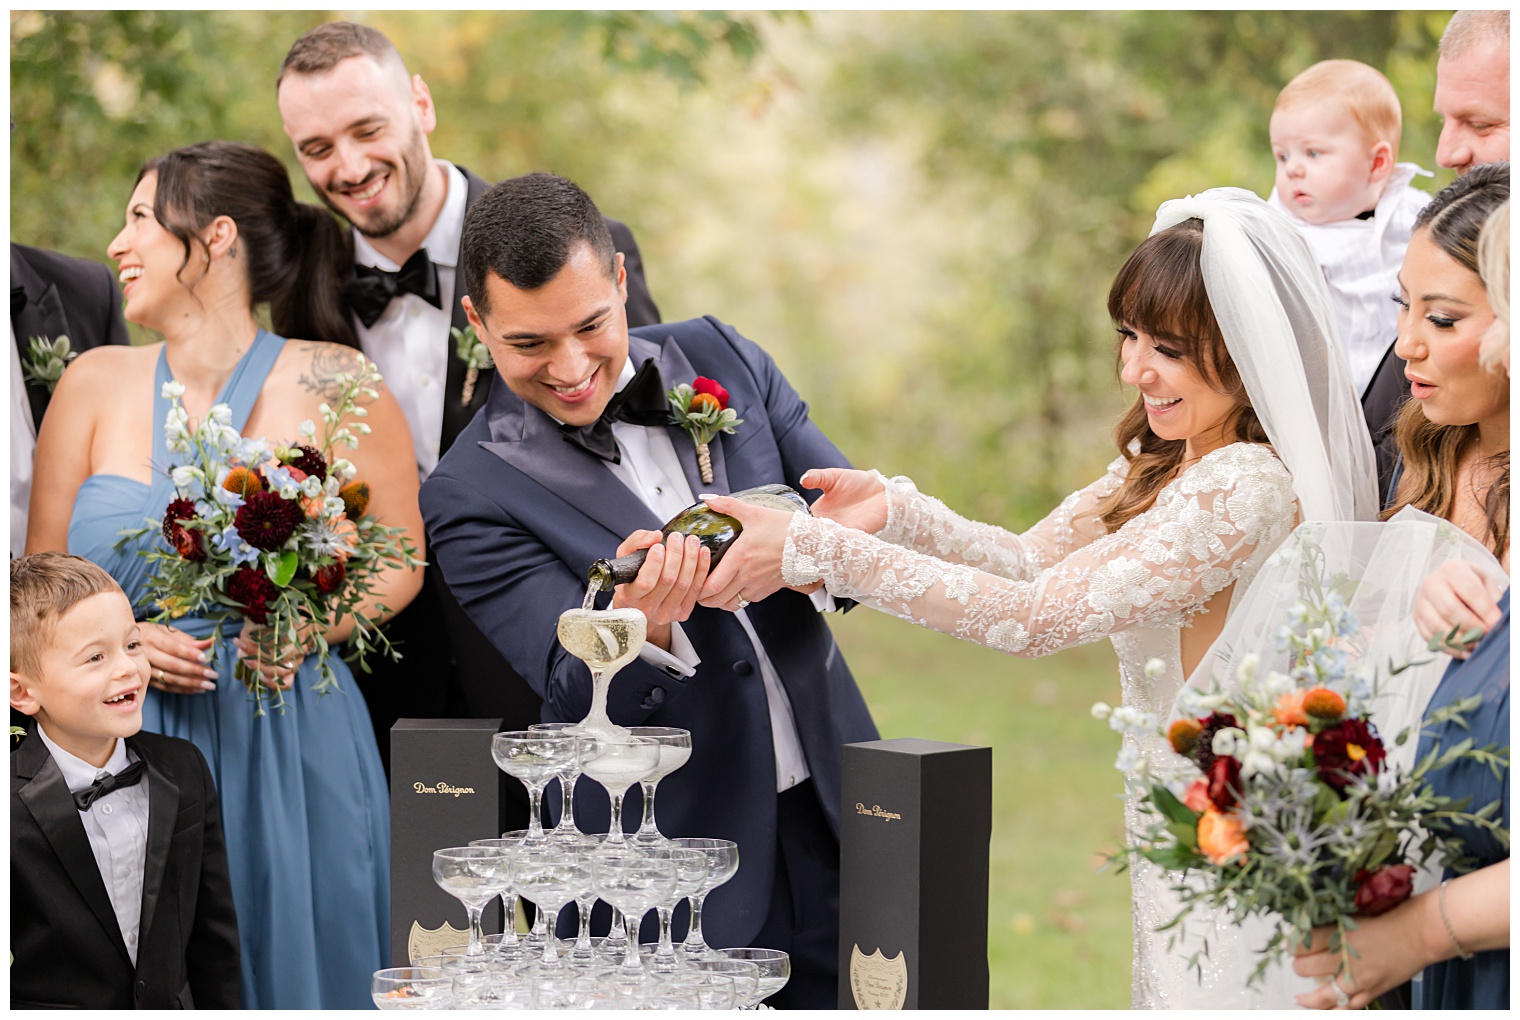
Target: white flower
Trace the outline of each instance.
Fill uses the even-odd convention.
[[[1260,663],[1260,656],[1256,653],[1250,653],[1242,658],[1237,670],[1237,676],[1242,686],[1248,686],[1254,682]]]
[[[1120,750],[1115,762],[1115,768],[1125,774],[1131,773],[1140,762],[1141,757],[1139,749],[1132,745],[1125,745]]]
[[[1160,678],[1165,670],[1165,663],[1159,658],[1151,658],[1144,664],[1144,675],[1149,679],[1154,681]]]
[[[342,499],[335,496],[329,496],[323,500],[323,509],[326,514],[334,516],[345,511],[346,505]]]
[[[1246,749],[1241,761],[1243,778],[1261,773],[1270,774],[1279,771],[1281,763],[1294,754],[1302,750],[1301,741],[1297,748],[1288,746],[1289,742],[1283,740],[1269,727],[1249,726],[1249,736]]]
[[[315,498],[322,493],[322,480],[314,475],[308,475],[300,484],[302,494],[309,498]]]
[[[351,413],[357,417],[366,417],[368,412],[367,408],[361,407],[355,407]]]
[[[351,449],[355,449],[358,447],[359,443],[358,437],[353,435],[344,436],[344,441],[346,446]]]
[[[1211,749],[1216,756],[1237,756],[1237,750],[1244,751],[1249,745],[1244,731],[1235,727],[1227,727],[1217,731],[1212,740]]]
[[[207,421],[215,423],[219,425],[230,425],[232,415],[229,404],[222,403],[213,405],[207,413]]]
[[[332,416],[333,412],[331,407],[328,403],[324,402],[319,405],[319,414],[325,418]]]
[[[1101,720],[1107,719],[1112,712],[1112,708],[1107,704],[1101,701],[1093,704],[1090,710],[1091,714],[1094,719]]]
[[[191,465],[180,465],[172,469],[170,473],[173,482],[177,489],[188,490],[203,483],[205,476],[200,469]]]
[[[300,489],[298,485],[291,483],[283,486],[279,489],[279,495],[286,500],[293,500],[299,497],[300,493]]]
[[[185,391],[184,384],[176,380],[171,379],[163,384],[161,391],[162,398],[168,400],[177,400],[182,397]]]
[[[375,389],[366,387],[362,391],[369,399],[378,399],[378,393]],[[377,372],[372,375],[372,378],[379,382],[380,376]]]
[[[310,419],[305,419],[300,422],[298,426],[298,432],[303,436],[310,438],[314,438],[316,430],[315,423]]]
[[[1291,693],[1297,689],[1297,685],[1291,677],[1275,671],[1269,671],[1262,685],[1265,696],[1274,703],[1280,697],[1284,694]]]
[[[345,482],[356,475],[357,470],[351,462],[344,458],[338,458],[333,461],[330,473],[330,477],[336,476],[342,478]]]

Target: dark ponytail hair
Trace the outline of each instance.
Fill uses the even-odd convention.
[[[177,149],[143,164],[137,180],[156,171],[155,214],[160,224],[181,241],[186,251],[179,273],[183,274],[198,247],[209,263],[209,251],[199,234],[218,216],[226,215],[236,223],[253,305],[269,302],[274,331],[284,336],[358,346],[341,297],[340,269],[351,261],[350,237],[324,209],[295,201],[287,170],[277,158],[261,148],[233,142],[209,141]]]

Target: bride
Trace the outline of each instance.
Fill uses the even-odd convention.
[[[812,470],[801,481],[824,492],[809,515],[785,515],[722,497],[707,499],[713,509],[741,520],[744,531],[703,588],[703,605],[730,609],[781,587],[824,584],[831,593],[1007,653],[1033,657],[1110,637],[1118,655],[1124,706],[1166,719],[1179,689],[1219,635],[1232,603],[1299,520],[1373,520],[1377,511],[1372,449],[1334,330],[1325,284],[1304,242],[1291,226],[1250,192],[1226,187],[1162,205],[1150,237],[1131,254],[1110,289],[1108,308],[1117,326],[1121,380],[1140,394],[1115,431],[1119,454],[1103,477],[1069,496],[1047,517],[1022,535],[962,518],[903,478],[841,469]],[[1133,1005],[1146,1008],[1252,1005],[1235,968],[1215,965],[1247,951],[1231,926],[1189,923],[1185,945],[1171,946],[1172,933],[1155,931],[1177,913],[1169,874],[1142,860],[1132,867],[1134,934]],[[1170,752],[1161,739],[1128,748],[1129,760],[1163,766]],[[1210,952],[1195,970],[1186,961],[1206,939]],[[1126,820],[1135,829],[1139,818],[1131,803]]]

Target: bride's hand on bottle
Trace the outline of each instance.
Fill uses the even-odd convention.
[[[733,611],[743,607],[741,603],[758,602],[782,588],[781,563],[786,534],[793,515],[787,512],[758,506],[731,497],[704,494],[700,496],[712,510],[740,521],[743,531],[725,552],[717,567],[713,568],[698,599],[704,607]]]
[[[1418,591],[1413,612],[1414,621],[1421,637],[1427,640],[1436,635],[1447,635],[1455,628],[1459,635],[1477,629],[1485,633],[1495,625],[1502,616],[1497,602],[1500,594],[1492,580],[1475,565],[1464,561],[1450,560],[1439,565],[1425,578]],[[1466,659],[1471,650],[1450,649],[1454,658]]]
[[[214,637],[196,639],[172,626],[144,621],[139,625],[150,667],[149,686],[166,693],[185,694],[202,694],[215,689],[217,672],[206,665],[206,652],[214,642]]]
[[[293,686],[295,672],[303,662],[306,654],[304,641],[300,647],[271,648],[268,644],[260,640],[264,627],[245,619],[240,633],[232,642],[240,656],[245,667],[257,671],[261,676],[263,683],[268,687],[287,690]]]
[[[803,488],[820,489],[824,492],[811,506],[812,516],[828,518],[848,527],[874,534],[886,525],[887,509],[884,485],[873,472],[839,468],[810,469],[802,475],[800,481]]]

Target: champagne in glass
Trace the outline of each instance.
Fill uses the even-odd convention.
[[[560,614],[557,631],[560,643],[571,654],[585,662],[590,670],[593,684],[592,703],[588,716],[579,724],[577,731],[600,737],[627,739],[628,729],[614,725],[607,714],[607,693],[612,677],[624,666],[637,657],[645,642],[647,622],[642,612],[636,609],[618,609],[600,610],[572,609]]]

